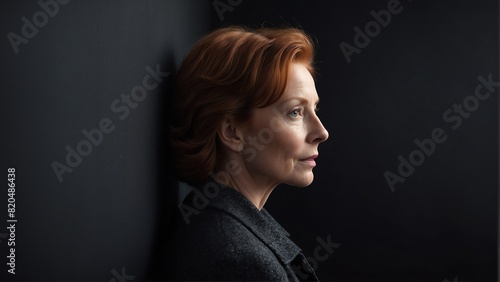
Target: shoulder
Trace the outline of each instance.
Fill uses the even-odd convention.
[[[174,236],[174,240],[177,244],[186,245],[183,250],[190,249],[200,250],[209,247],[210,251],[208,253],[212,258],[220,256],[226,256],[233,253],[246,253],[270,251],[260,239],[258,238],[236,218],[222,211],[211,208],[202,209],[199,214],[190,216],[189,223],[178,217],[175,225],[172,231]]]
[[[196,280],[208,279],[215,280],[277,280],[286,278],[285,270],[269,248],[237,219],[222,211],[211,208],[201,209],[199,214],[189,216],[189,224],[182,216],[178,219],[171,239],[172,245],[169,249],[170,266],[177,265],[168,272],[179,273],[173,277],[179,279],[182,274],[182,279],[186,278]]]

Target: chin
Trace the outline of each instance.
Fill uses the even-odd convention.
[[[299,187],[306,187],[313,183],[314,177],[314,176],[312,172],[310,172],[310,174],[302,176],[303,177],[292,179],[289,181],[285,182],[287,185]]]

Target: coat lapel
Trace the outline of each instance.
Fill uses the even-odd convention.
[[[214,198],[210,199],[207,208],[215,208],[232,216],[240,222],[267,246],[268,246],[281,262],[286,265],[290,263],[302,250],[289,238],[290,234],[263,208],[259,211],[252,202],[240,193],[232,188],[228,187],[216,182],[211,178],[208,180],[219,187],[219,192]]]

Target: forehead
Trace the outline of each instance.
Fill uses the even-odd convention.
[[[288,79],[287,85],[283,94],[282,100],[285,100],[296,97],[313,100],[318,100],[318,96],[316,90],[314,80],[313,78],[305,66],[305,65],[298,63],[294,63],[291,67],[290,73]]]

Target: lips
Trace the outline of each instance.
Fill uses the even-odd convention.
[[[314,154],[316,155],[312,155],[303,159],[300,159],[300,161],[314,161],[318,156],[318,154]]]
[[[319,156],[316,154],[314,155],[312,155],[303,159],[300,159],[299,161],[304,164],[314,167],[316,166],[316,164],[315,159]]]

